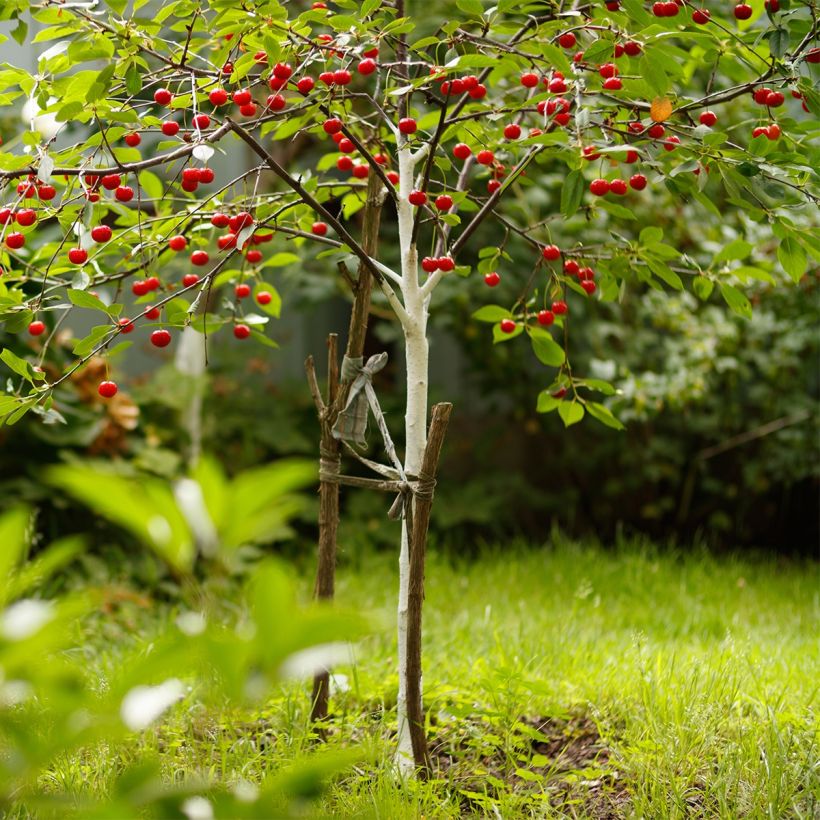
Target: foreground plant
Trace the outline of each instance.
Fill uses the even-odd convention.
[[[429,316],[438,286],[478,273],[503,295],[474,312],[499,344],[526,334],[536,359],[554,370],[538,400],[539,411],[557,411],[567,426],[589,414],[609,427],[622,426],[602,401],[611,385],[574,374],[567,351],[574,301],[597,298],[613,301],[630,281],[682,290],[687,282],[704,301],[715,291],[735,311],[748,317],[752,308],[741,287],[752,280],[798,280],[820,248],[815,234],[818,154],[811,142],[820,105],[814,86],[817,22],[804,4],[713,10],[670,1],[646,8],[633,0],[529,14],[507,0],[489,10],[476,0],[459,0],[452,20],[413,19],[402,2],[318,3],[306,11],[268,0],[240,8],[222,0],[196,6],[171,1],[150,21],[117,0],[95,10],[44,0],[31,11],[44,28],[37,40],[58,39],[41,57],[37,77],[10,66],[0,76],[9,103],[28,97],[31,131],[6,140],[0,164],[8,205],[0,214],[3,270],[0,317],[19,341],[1,356],[15,375],[0,410],[9,424],[33,408],[51,413],[59,385],[93,357],[123,349],[122,334],[147,334],[155,348],[166,348],[189,325],[210,338],[226,327],[237,340],[274,344],[261,330],[282,304],[266,270],[297,261],[311,242],[336,263],[342,280],[355,289],[362,276],[372,277],[383,304],[395,314],[404,340],[407,388],[402,473],[411,479],[420,475],[428,430]],[[412,556],[406,515],[400,548],[398,758],[401,767],[427,766],[424,748],[411,742],[411,715],[422,716],[420,667],[408,663],[408,646],[420,646],[420,617],[408,626]],[[699,204],[705,225],[731,215],[739,236],[723,246],[672,248],[658,224],[640,225],[636,209],[661,222],[680,199]],[[59,331],[76,309],[94,311],[103,321],[73,346],[74,362],[60,371],[49,365]],[[362,238],[356,218],[371,182],[385,199],[381,259]],[[235,180],[220,179],[209,164],[216,150],[235,151],[241,140],[257,160]],[[319,161],[282,160],[280,146],[297,136],[327,148]],[[25,0],[5,4],[0,19],[18,18],[16,37],[26,40]],[[524,240],[530,257],[513,259],[506,249],[512,236]],[[116,379],[106,377],[98,390],[104,401],[117,393]],[[358,280],[348,271],[348,261],[359,263]]]

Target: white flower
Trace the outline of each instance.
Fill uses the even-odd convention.
[[[50,602],[32,599],[25,599],[14,603],[7,608],[0,617],[0,631],[6,639],[13,640],[22,640],[34,634],[44,625],[52,619],[54,612]]]
[[[192,796],[183,803],[181,810],[189,820],[213,820],[214,814],[212,806],[208,800],[201,796]]]
[[[184,687],[181,681],[175,677],[155,686],[137,686],[130,690],[123,699],[120,710],[121,719],[129,729],[136,731],[144,729],[157,719],[171,706],[182,698],[184,694]]]

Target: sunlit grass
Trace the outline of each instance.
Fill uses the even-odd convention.
[[[336,781],[324,798],[305,813],[386,818],[487,816],[793,817],[815,817],[820,809],[820,759],[816,716],[820,675],[820,578],[816,566],[771,559],[714,558],[704,552],[674,553],[631,543],[609,551],[556,539],[540,549],[517,544],[460,560],[431,554],[425,613],[425,698],[439,771],[433,783],[398,786],[391,769],[390,744],[396,693],[394,614],[396,572],[391,556],[373,556],[339,569],[339,599],[380,614],[382,629],[358,647],[356,667],[342,669],[350,689],[334,698],[331,745],[361,748],[361,762]],[[156,753],[168,780],[179,784],[199,777],[215,785],[260,780],[266,773],[315,752],[307,723],[307,687],[288,686],[265,704],[239,712],[206,708],[190,697],[167,722],[122,750],[92,750],[42,779],[43,789],[77,795],[103,792],[126,763]],[[118,634],[125,643],[147,642],[174,614],[174,610],[132,608],[142,634],[128,634],[108,619],[105,642],[92,640],[86,650],[91,670],[103,673],[118,661],[110,640]]]

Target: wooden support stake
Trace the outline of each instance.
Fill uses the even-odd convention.
[[[437,473],[440,455],[452,408],[451,403],[440,403],[433,406],[428,438],[419,475],[422,491],[415,496],[413,507],[413,525],[409,540],[409,578],[408,623],[406,643],[407,657],[407,712],[414,759],[420,779],[427,779],[431,772],[431,764],[425,729],[425,719],[421,691],[422,669],[422,610],[424,594],[424,578],[427,536],[433,498],[432,489]],[[425,482],[431,485],[430,492],[424,492]]]

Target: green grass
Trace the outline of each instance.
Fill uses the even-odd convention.
[[[516,817],[707,817],[814,818],[820,814],[820,751],[816,717],[820,676],[820,578],[816,565],[657,551],[634,543],[609,551],[556,539],[540,549],[516,545],[459,561],[431,555],[425,609],[425,695],[438,777],[430,783],[398,786],[389,763],[396,691],[394,622],[396,574],[391,556],[368,557],[358,568],[340,567],[338,599],[379,612],[383,628],[356,648],[357,664],[345,670],[351,690],[334,698],[330,746],[360,749],[362,755],[304,815],[383,818]],[[157,751],[167,780],[181,784],[199,776],[220,784],[259,781],[267,772],[314,753],[306,722],[307,688],[288,685],[260,708],[228,712],[187,702],[164,724],[120,751],[95,750],[69,760],[43,780],[44,790],[102,794],[125,763]],[[110,641],[147,642],[175,612],[124,608],[123,617],[136,614],[144,634],[126,639],[121,622],[105,622],[106,643],[97,638],[87,651],[92,669],[103,671],[118,660]]]

